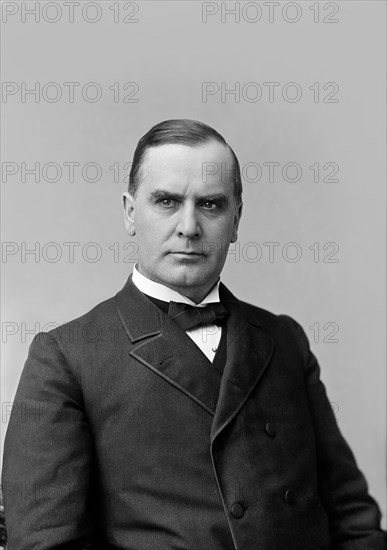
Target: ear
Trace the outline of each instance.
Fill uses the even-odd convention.
[[[127,192],[123,192],[123,204],[124,218],[125,228],[129,235],[132,236],[136,235],[134,217],[135,203],[135,199]]]
[[[231,244],[237,241],[238,233],[238,229],[239,223],[242,213],[242,211],[243,203],[240,203],[240,204],[236,210],[234,218],[234,226],[231,240]]]

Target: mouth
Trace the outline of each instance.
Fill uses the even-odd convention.
[[[172,254],[187,255],[192,256],[201,256],[204,254],[196,252],[180,251],[174,251],[169,253]]]
[[[185,257],[196,258],[204,256],[204,254],[198,252],[190,251],[173,251],[168,253],[179,257]]]

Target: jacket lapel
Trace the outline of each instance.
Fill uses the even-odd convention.
[[[227,359],[221,382],[217,407],[211,429],[211,442],[227,425],[238,413],[266,369],[272,355],[274,347],[274,341],[268,334],[263,331],[259,322],[248,307],[233,296],[223,284],[220,284],[220,297],[230,313],[227,325]]]
[[[125,286],[116,296],[116,307],[123,326],[133,346],[128,353],[154,372],[185,393],[210,413],[214,415],[218,398],[221,379],[221,374],[213,368],[212,364],[191,339],[168,315],[164,313],[141,292],[137,288],[133,283],[130,276]]]
[[[245,305],[232,295],[224,285],[220,284],[220,297],[230,313],[227,324],[227,361],[222,375],[216,370],[208,359],[179,326],[137,289],[130,276],[125,286],[116,296],[116,307],[123,326],[132,344],[129,354],[134,358],[183,392],[214,416],[211,431],[211,441],[219,434],[236,415],[254,388],[269,363],[274,347],[274,343],[271,337],[263,331],[258,320]]]

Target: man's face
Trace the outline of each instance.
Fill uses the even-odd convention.
[[[195,147],[179,144],[167,144],[150,148],[146,151],[142,167],[141,180],[135,198],[124,192],[124,208],[126,229],[131,236],[136,235],[139,248],[138,269],[140,273],[154,281],[174,289],[196,302],[201,301],[218,279],[224,264],[229,244],[236,241],[241,208],[237,209],[234,199],[233,159],[229,148],[215,141],[210,141],[202,145]]]

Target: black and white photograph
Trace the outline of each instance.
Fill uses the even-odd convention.
[[[34,1],[1,1],[1,435],[0,550],[386,550],[386,3],[382,0],[309,1],[83,0]]]

